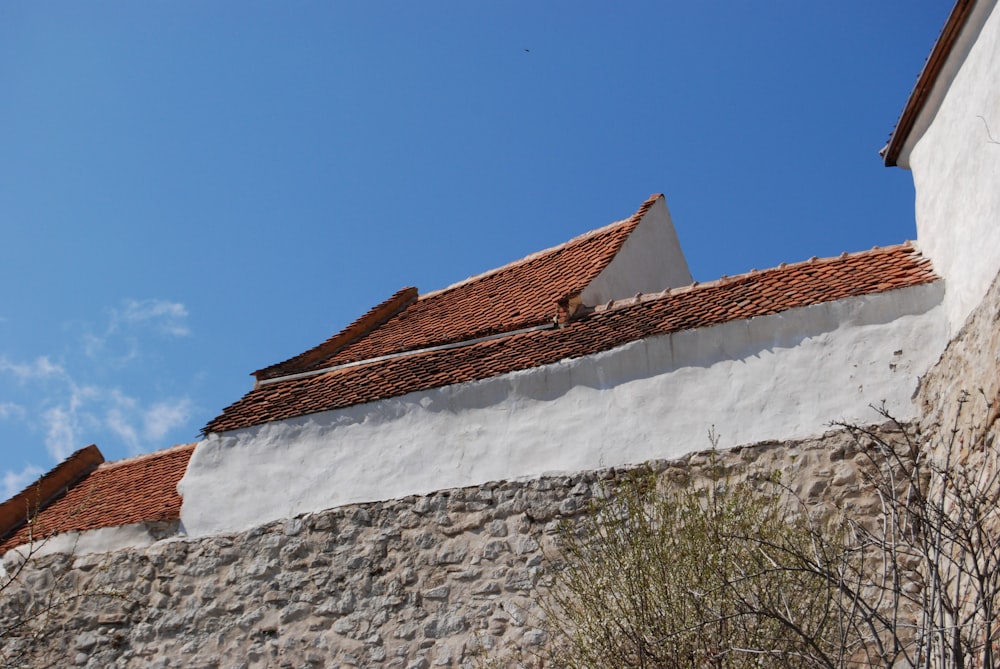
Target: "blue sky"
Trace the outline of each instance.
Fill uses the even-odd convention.
[[[9,495],[77,448],[96,442],[109,460],[194,440],[203,425],[252,386],[249,372],[310,348],[404,285],[431,291],[632,214],[650,193],[664,192],[693,274],[698,280],[915,238],[912,179],[907,171],[883,168],[876,152],[884,144],[951,6],[920,0],[729,3],[464,2],[336,2],[4,3],[0,11],[0,492]]]

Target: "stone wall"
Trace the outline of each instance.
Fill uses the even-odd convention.
[[[529,656],[546,642],[536,595],[552,562],[560,521],[580,516],[594,496],[603,494],[623,470],[604,469],[575,475],[493,483],[382,502],[353,505],[263,525],[248,532],[197,539],[174,538],[144,548],[80,556],[57,554],[33,559],[0,598],[0,627],[28,612],[52,609],[22,630],[39,636],[0,639],[0,651],[26,651],[23,667],[423,667],[484,667],[489,657]],[[847,432],[836,429],[819,438],[700,453],[653,465],[669,480],[721,471],[732,477],[765,476],[777,470],[806,500],[850,507],[860,514],[876,511],[877,501],[867,492],[859,473],[866,459]],[[919,427],[926,434],[946,434],[963,391],[973,396],[963,407],[963,419],[997,436],[1000,380],[1000,278],[921,384],[917,396],[924,413]]]
[[[916,394],[922,418],[921,427],[925,432],[953,428],[960,398],[966,396],[967,400],[962,408],[960,424],[974,423],[979,430],[995,430],[1000,409],[1000,274],[998,274],[980,305],[971,314],[958,334],[948,345],[937,362],[921,380]]]
[[[36,559],[3,599],[2,612],[7,617],[54,600],[58,605],[35,626],[43,635],[28,645],[30,667],[478,667],[489,653],[515,654],[536,652],[546,640],[535,595],[551,559],[560,521],[582,513],[593,496],[602,494],[622,470],[606,469],[577,475],[488,484],[384,502],[348,506],[269,524],[238,535],[163,541],[145,549],[79,556],[53,555]],[[770,443],[715,453],[704,452],[654,466],[670,479],[720,468],[737,476],[782,472],[806,496],[863,507],[871,503],[858,484],[858,453],[848,434],[834,430],[821,438],[785,444]]]

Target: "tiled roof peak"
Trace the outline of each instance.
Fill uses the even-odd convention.
[[[414,286],[401,289],[354,321],[341,331],[317,346],[287,360],[257,371],[252,374],[259,380],[273,378],[291,373],[325,361],[345,347],[361,338],[412,304],[417,298],[417,290]]]
[[[16,495],[0,505],[0,540],[22,526],[41,509],[45,508],[49,503],[86,476],[105,460],[95,443],[74,452],[51,470],[43,475]]]
[[[506,264],[456,282],[444,288],[433,290],[421,295],[418,299],[427,299],[487,278],[497,274],[514,270],[523,265],[547,256],[556,253],[592,238],[601,236],[620,228],[633,228],[640,222],[642,218],[657,201],[665,197],[661,192],[650,196],[632,216],[583,233],[566,241],[551,247],[534,252],[524,257]]]
[[[916,82],[885,147],[880,152],[886,166],[896,166],[903,157],[903,149],[911,134],[918,125],[917,121],[927,107],[937,110],[933,92],[939,78],[946,69],[946,65],[956,45],[960,43],[961,35],[976,6],[975,0],[956,0],[946,22],[925,62]]]
[[[260,381],[296,375],[421,349],[433,348],[538,326],[550,322],[560,313],[560,302],[580,293],[615,259],[625,242],[650,210],[663,196],[658,194],[649,197],[631,217],[584,234],[569,241],[444,288],[418,296],[414,287],[400,291],[318,346],[287,360],[254,373]]]

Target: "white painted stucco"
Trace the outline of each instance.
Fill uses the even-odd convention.
[[[937,283],[802,308],[775,315],[638,341],[605,353],[496,377],[215,435],[198,444],[179,488],[183,497],[182,524],[192,537],[244,529],[264,522],[348,503],[379,500],[496,480],[527,477],[675,457],[708,447],[707,432],[714,424],[723,448],[770,439],[794,439],[822,433],[833,420],[865,422],[872,418],[866,405],[884,400],[901,419],[914,415],[911,397],[919,376],[932,365],[947,341],[940,305],[944,286]]]
[[[580,293],[583,305],[593,306],[633,296],[638,293],[652,293],[692,283],[692,278],[664,198],[659,197],[645,214],[612,262]]]
[[[912,169],[916,193],[916,222],[921,252],[932,260],[936,271],[946,282],[945,308],[951,334],[955,334],[982,298],[1000,268],[1000,11],[995,0],[979,0],[949,58],[901,153],[899,163]]]
[[[32,545],[27,544],[13,548],[5,554],[4,559],[31,556],[36,558],[55,553],[82,555],[149,546],[159,540],[166,533],[161,529],[157,532],[153,532],[147,523],[137,523],[127,525],[101,528],[79,532],[66,532],[48,537]]]

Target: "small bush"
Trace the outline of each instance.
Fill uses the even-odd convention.
[[[763,494],[747,483],[713,482],[665,488],[651,471],[640,471],[627,475],[581,524],[565,524],[561,535],[563,567],[554,574],[547,600],[550,623],[559,641],[550,658],[555,665],[574,668],[618,667],[667,668],[831,667],[840,665],[856,646],[849,629],[840,624],[840,593],[836,585],[814,565],[828,562],[816,541],[817,529],[807,516],[790,507],[779,485],[767,483]]]

